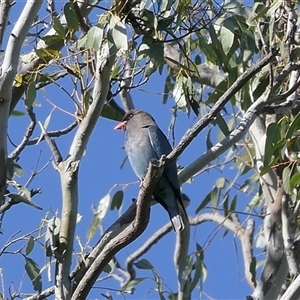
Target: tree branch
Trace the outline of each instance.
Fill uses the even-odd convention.
[[[61,226],[59,238],[59,253],[62,259],[58,261],[57,272],[56,296],[63,295],[66,299],[70,299],[71,287],[69,275],[72,259],[73,248],[78,208],[78,172],[80,160],[81,160],[92,132],[100,115],[106,99],[109,88],[110,80],[110,74],[112,66],[115,61],[116,53],[112,53],[106,42],[97,53],[96,57],[97,61],[96,63],[95,82],[93,90],[93,100],[89,108],[85,117],[80,124],[74,137],[71,145],[67,159],[59,164],[58,168],[60,173],[62,190],[62,209]]]
[[[151,160],[147,173],[143,182],[143,186],[140,190],[138,200],[132,204],[124,214],[112,225],[108,228],[89,256],[86,262],[86,267],[80,271],[80,275],[83,276],[79,281],[72,296],[72,300],[81,299],[86,299],[89,292],[93,285],[105,266],[113,258],[115,254],[142,234],[146,227],[149,221],[150,205],[150,200],[154,189],[163,172],[163,164],[153,165],[155,164]]]
[[[14,0],[1,0],[0,3],[0,52],[4,51],[3,50],[3,45],[2,47],[4,34],[7,27],[10,11],[15,2]]]
[[[36,125],[36,117],[32,107],[31,106],[28,110],[28,114],[30,118],[31,121],[27,129],[21,142],[8,157],[12,159],[16,159],[21,153],[25,148],[29,140],[32,135]]]
[[[218,71],[212,69],[205,65],[200,65],[197,69],[197,71],[193,71],[189,69],[188,72],[189,76],[191,77],[193,82],[195,82],[209,86],[215,88],[223,81],[227,79],[227,75],[223,75]],[[163,46],[164,54],[164,58],[167,64],[174,72],[178,72],[183,69],[188,69],[184,64],[184,60],[180,58],[180,51],[176,50],[170,43],[164,43]]]
[[[205,115],[189,130],[185,134],[175,149],[168,155],[167,159],[171,161],[166,163],[167,164],[175,160],[180,156],[193,140],[218,114],[229,100],[233,97],[236,92],[240,90],[245,83],[256,74],[275,57],[279,50],[274,50],[266,56],[259,62],[250,68],[241,75],[227,91],[223,94],[206,115]]]
[[[1,68],[0,83],[0,155],[0,202],[2,203],[6,187],[6,169],[7,147],[7,131],[9,112],[12,96],[12,89],[18,66],[18,58],[20,54],[21,47],[28,32],[41,6],[42,1],[27,1],[10,35]]]

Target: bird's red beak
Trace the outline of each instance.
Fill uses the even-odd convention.
[[[126,121],[122,121],[124,122],[120,122],[117,126],[115,126],[114,130],[119,130],[124,129],[125,125],[126,125]]]

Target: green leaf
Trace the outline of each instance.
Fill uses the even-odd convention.
[[[11,116],[20,117],[20,116],[24,116],[26,114],[24,112],[17,110],[13,110],[11,114]]]
[[[100,49],[102,43],[103,37],[103,30],[98,23],[97,25],[91,28],[88,32],[86,36],[85,47],[88,49],[92,49],[96,51],[96,50]]]
[[[79,26],[79,22],[78,20],[72,3],[69,2],[65,4],[64,8],[64,12],[66,19],[68,27],[68,29],[72,32],[78,30]]]
[[[126,28],[125,24],[122,22],[118,21],[114,26],[111,31],[111,34],[114,45],[115,46],[117,51],[121,50],[122,51],[127,51],[128,49],[128,42]]]
[[[14,175],[17,175],[19,177],[23,176],[25,174],[21,166],[18,164],[12,159],[11,158],[7,158],[7,177],[9,180],[13,179]]]
[[[45,242],[50,241],[51,241],[51,244],[56,245],[56,243],[58,240],[59,235],[60,231],[61,222],[59,218],[57,217],[53,217],[47,221],[47,228],[45,236]]]
[[[30,82],[27,88],[25,100],[25,104],[27,108],[27,109],[31,108],[31,107],[33,103],[36,98],[36,89],[35,84],[34,82]]]
[[[75,45],[77,49],[84,48],[85,48],[87,39],[87,35],[82,36],[80,39],[78,39],[75,44]]]
[[[192,255],[187,255],[187,256],[182,258],[179,263],[178,274],[178,278],[180,282],[180,286],[183,287],[183,290],[187,288],[188,286],[189,281],[189,277],[193,269],[193,262]]]
[[[42,278],[40,273],[40,269],[36,262],[30,258],[26,257],[25,258],[25,269],[27,274],[31,280],[34,290],[38,292],[39,293],[41,293],[42,289]]]
[[[227,193],[224,198],[222,202],[223,202],[223,204],[224,216],[227,217],[229,213],[228,208],[229,197],[228,193]]]
[[[99,202],[97,209],[94,212],[93,218],[90,226],[87,233],[87,239],[91,239],[94,235],[96,231],[101,225],[104,218],[108,210],[111,198],[109,193],[103,197]]]
[[[196,242],[196,244],[197,256],[198,254],[200,258],[203,262],[204,258],[204,250],[202,246]]]
[[[286,140],[287,139],[291,138],[294,134],[296,130],[300,129],[300,113],[298,113],[294,119],[290,124],[290,126],[289,126],[285,136]]]
[[[54,49],[48,49],[50,48],[45,49],[41,48],[39,49],[35,48],[35,51],[38,57],[41,58],[57,58],[61,57],[61,55],[59,51]]]
[[[300,182],[300,173],[296,172],[298,173],[295,173],[292,177],[290,181],[291,190],[292,190],[298,186]]]
[[[64,39],[65,37],[65,29],[60,22],[59,18],[55,17],[53,17],[53,27],[56,32],[61,39]]]
[[[279,158],[280,154],[280,151],[285,142],[280,137],[280,125],[276,123],[272,123],[268,125],[266,136],[267,134],[265,149],[264,166],[272,165],[269,163],[272,162],[276,162],[276,158]]]
[[[195,212],[196,214],[198,213],[207,206],[207,204],[211,202],[211,192],[209,192],[198,207],[197,208]]]
[[[48,46],[53,45],[57,43],[62,41],[62,38],[58,35],[48,35],[43,37],[42,38],[42,39]],[[48,54],[47,51],[46,53]],[[39,50],[41,50],[40,48]]]
[[[211,127],[210,129],[209,127],[208,132],[206,136],[206,147],[208,151],[212,146],[213,148],[213,143],[211,141]]]
[[[223,50],[226,55],[228,54],[233,44],[235,36],[233,32],[229,29],[224,26],[222,26],[220,31],[221,39]]]
[[[202,276],[203,262],[200,257],[200,256],[197,255],[196,262],[195,261],[194,266],[195,272],[193,277],[192,275],[192,280],[189,286],[189,293],[190,293],[194,290]]]
[[[30,237],[28,240],[25,251],[26,256],[30,254],[32,251],[34,247],[34,241],[35,243],[34,238],[35,237],[31,236]]]
[[[110,210],[114,210],[116,208],[118,211],[122,205],[124,193],[123,190],[120,190],[118,191],[113,195],[111,203]]]
[[[113,78],[117,77],[118,74],[119,76],[120,70],[120,66],[119,65],[115,65],[112,70],[111,73],[111,78]]]
[[[215,48],[212,43],[208,44],[206,38],[200,33],[196,33],[198,38],[198,42],[199,44],[198,46],[201,51],[205,56],[207,61],[212,62],[210,63],[216,64],[218,63],[218,59]]]
[[[213,208],[216,208],[218,206],[218,202],[220,194],[220,190],[214,186],[211,192],[211,203]]]
[[[129,292],[133,291],[131,290],[133,289],[142,282],[147,279],[146,277],[142,277],[140,278],[136,278],[130,281],[127,285],[123,287],[122,291],[124,292],[128,291]]]
[[[145,259],[143,259],[139,261],[133,264],[139,269],[154,269],[153,265],[147,260]]]
[[[235,211],[237,202],[237,196],[236,194],[233,198],[233,199],[230,205],[230,211]]]
[[[166,18],[164,18],[158,21],[157,30],[159,31],[163,31],[167,29],[173,22],[175,18],[174,16],[170,16]]]
[[[111,106],[107,104],[105,104],[102,110],[101,115],[102,117],[115,121],[121,121],[123,117],[122,113],[115,109]]]
[[[228,59],[225,54],[223,50],[222,44],[221,44],[219,39],[217,35],[215,30],[214,25],[210,25],[208,31],[209,32],[211,39],[212,43],[211,44],[212,48],[214,48],[217,55],[217,63],[223,64],[226,70],[226,64],[228,61]]]
[[[227,123],[224,119],[220,113],[217,116],[217,118],[211,122],[214,126],[216,123],[224,135],[225,137],[230,135],[230,133]]]
[[[288,165],[287,167],[285,167],[282,173],[282,177],[283,187],[286,193],[291,193],[292,189],[291,191],[291,181],[290,183],[291,175],[292,171]]]

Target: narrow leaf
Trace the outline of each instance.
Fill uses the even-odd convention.
[[[34,247],[34,240],[33,236],[30,236],[30,238],[28,240],[25,251],[26,256],[30,254]]]
[[[120,190],[116,192],[113,196],[111,203],[110,210],[112,210],[116,208],[118,211],[122,205],[124,193],[123,190]]]
[[[53,27],[56,32],[58,35],[59,36],[63,39],[65,38],[65,30],[61,23],[60,22],[59,18],[55,17],[53,17]]]
[[[299,112],[291,123],[286,133],[286,134],[285,138],[288,139],[292,137],[295,131],[299,129],[300,127],[300,114]]]
[[[143,259],[139,261],[133,264],[139,269],[154,269],[153,265],[147,260],[145,259]]]
[[[211,192],[209,192],[198,207],[197,208],[195,212],[195,213],[199,213],[201,210],[207,206],[207,204],[211,202]]]
[[[136,287],[136,286],[148,278],[144,277],[140,277],[142,278],[136,278],[130,281],[127,285],[123,287],[122,291],[127,292],[125,291],[130,291]]]
[[[41,293],[42,289],[42,279],[40,273],[40,269],[35,261],[30,258],[26,257],[25,258],[25,268],[26,272],[31,280],[32,283],[35,291]]]
[[[203,263],[199,256],[194,264],[194,266],[195,272],[189,287],[189,293],[191,293],[194,289],[198,283],[202,276],[202,265]]]
[[[105,104],[102,110],[101,115],[102,117],[115,121],[121,121],[123,117],[123,116],[120,112],[109,105]]]
[[[79,23],[76,14],[74,10],[73,5],[73,4],[69,2],[65,4],[64,8],[64,12],[66,19],[69,31],[76,31],[79,27]]]
[[[300,181],[300,173],[296,172],[298,173],[295,173],[292,177],[290,181],[291,190],[292,190],[299,185]]]
[[[291,170],[289,166],[288,166],[286,167],[285,167],[283,171],[282,176],[283,187],[286,193],[290,193],[291,191],[291,185],[290,181],[291,177]]]
[[[27,109],[31,108],[31,107],[33,103],[36,98],[36,89],[35,84],[34,82],[30,82],[27,89],[26,94],[25,100],[25,104],[27,108]]]

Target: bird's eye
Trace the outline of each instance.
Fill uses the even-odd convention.
[[[128,117],[129,119],[133,117],[133,116],[132,112],[131,115],[130,113]]]

